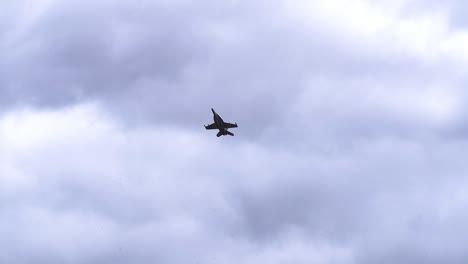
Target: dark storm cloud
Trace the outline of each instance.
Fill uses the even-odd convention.
[[[135,5],[121,2],[111,4],[77,3],[61,2],[46,9],[37,23],[27,29],[21,39],[22,46],[18,48],[15,42],[9,47],[12,52],[6,55],[2,67],[3,82],[2,97],[4,102],[10,104],[32,103],[39,106],[56,106],[95,98],[105,102],[120,115],[129,120],[151,119],[156,121],[175,122],[182,125],[189,120],[199,120],[211,106],[232,114],[236,106],[242,106],[256,114],[259,129],[273,118],[282,104],[286,106],[299,88],[296,76],[302,73],[293,68],[282,48],[288,42],[276,43],[278,34],[283,35],[287,29],[276,31],[268,23],[275,16],[266,11],[266,19],[255,18],[255,12],[248,11],[249,6],[242,6],[237,4],[191,3],[140,2]],[[278,51],[276,56],[272,56],[271,45]],[[253,3],[251,7],[259,11],[257,4]],[[240,121],[248,120],[241,116]]]
[[[4,105],[32,104],[45,107],[65,105],[85,100],[101,100],[127,122],[139,122],[149,120],[191,127],[195,126],[207,116],[206,109],[213,107],[233,118],[253,128],[249,133],[259,135],[270,125],[284,117],[303,90],[315,88],[303,86],[309,78],[332,80],[341,79],[340,83],[332,81],[330,90],[336,90],[335,86],[344,86],[358,78],[371,78],[376,86],[382,77],[388,80],[403,79],[414,80],[440,70],[438,66],[426,67],[404,56],[389,58],[376,47],[366,48],[357,40],[349,39],[347,43],[340,42],[339,32],[328,31],[326,25],[306,25],[298,23],[282,11],[278,1],[267,6],[256,0],[247,5],[234,2],[221,4],[208,1],[195,3],[187,2],[160,2],[142,1],[131,3],[125,1],[93,3],[86,2],[54,2],[35,18],[37,22],[24,28],[22,34],[9,41],[0,66],[2,87],[0,92]],[[235,111],[240,108],[247,111]]]
[[[38,21],[28,29],[21,40],[23,46],[17,47],[18,43],[13,43],[5,57],[6,61],[2,65],[4,74],[16,93],[2,96],[10,101],[24,100],[43,105],[63,104],[94,96],[111,96],[129,88],[132,82],[149,75],[155,78],[171,79],[176,77],[188,62],[196,51],[197,40],[190,28],[190,21],[184,21],[185,13],[176,9],[180,14],[167,14],[174,8],[161,6],[150,8],[153,12],[129,14],[136,9],[121,1],[112,5],[108,3],[93,4],[89,2],[63,2],[49,6]],[[140,6],[135,12],[145,12]]]

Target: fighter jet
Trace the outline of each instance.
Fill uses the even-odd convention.
[[[234,136],[234,134],[232,132],[228,131],[228,128],[234,128],[238,127],[237,123],[233,124],[224,122],[222,118],[217,114],[213,108],[211,108],[211,110],[213,114],[214,123],[207,126],[205,124],[205,128],[208,130],[213,129],[217,129],[220,131],[217,133],[217,137],[219,137],[223,135],[227,135]]]

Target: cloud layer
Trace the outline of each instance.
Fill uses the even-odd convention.
[[[1,263],[279,263],[465,263],[468,258],[465,250],[467,225],[466,164],[465,80],[467,32],[459,11],[465,5],[457,0],[440,4],[432,1],[272,1],[228,2],[202,1],[62,1],[4,1],[0,13],[0,112],[0,245]],[[201,126],[212,121],[209,108],[214,107],[228,121],[239,123],[235,138],[218,137]]]

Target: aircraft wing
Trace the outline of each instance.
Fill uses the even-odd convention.
[[[209,125],[204,127],[208,130],[211,129],[218,129],[216,125],[216,123],[214,123],[212,124]]]
[[[237,123],[233,124],[231,123],[227,123],[225,122],[224,124],[226,128],[233,128],[238,127]]]

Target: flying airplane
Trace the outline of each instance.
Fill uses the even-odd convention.
[[[237,123],[231,124],[233,123],[228,123],[224,122],[222,118],[217,114],[213,108],[211,108],[211,110],[213,114],[214,123],[207,126],[205,124],[205,128],[208,130],[213,129],[217,129],[220,131],[217,133],[217,137],[219,137],[223,135],[227,135],[234,136],[234,134],[232,132],[228,131],[228,128],[234,128],[238,127]]]

